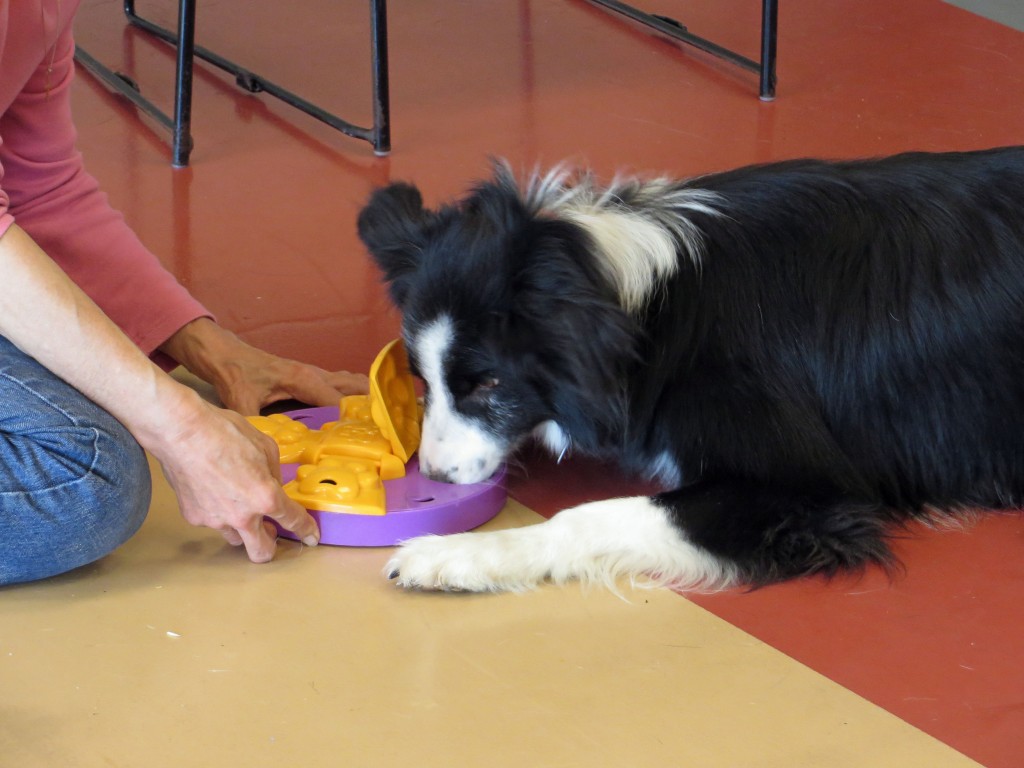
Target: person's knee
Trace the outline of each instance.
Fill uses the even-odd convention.
[[[61,573],[97,560],[127,541],[141,527],[150,505],[151,481],[145,454],[130,432],[105,410],[0,336],[0,528],[0,584],[33,580]]]
[[[148,464],[144,451],[128,430],[111,417],[108,422],[96,425],[97,433],[94,467],[88,480],[90,487],[86,494],[91,497],[90,509],[84,509],[79,521],[82,535],[90,544],[86,549],[90,555],[90,562],[111,552],[134,535],[142,525],[148,512],[151,500],[151,478]]]
[[[60,455],[49,455],[46,461],[62,465],[61,471],[52,473],[60,479],[48,488],[25,489],[20,493],[7,495],[11,509],[4,514],[10,536],[0,544],[0,584],[37,580],[66,572],[93,562],[107,555],[126,542],[142,526],[150,506],[151,478],[145,453],[129,432],[110,415],[100,411],[89,419],[63,432]]]

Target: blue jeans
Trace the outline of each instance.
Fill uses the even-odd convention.
[[[149,509],[151,480],[144,452],[127,430],[111,415],[7,341],[0,336],[0,585],[45,578],[93,562],[115,549],[139,529]]]

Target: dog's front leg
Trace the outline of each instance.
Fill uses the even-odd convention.
[[[444,536],[428,536],[407,541],[387,564],[385,573],[402,587],[429,590],[464,591],[520,591],[532,588],[547,580],[560,584],[573,579],[612,586],[618,578],[646,575],[657,581],[688,587],[721,587],[731,582],[731,575],[714,556],[689,543],[679,529],[674,526],[665,507],[646,497],[631,497],[590,503],[562,511],[546,522],[525,528]]]

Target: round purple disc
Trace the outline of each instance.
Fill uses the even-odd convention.
[[[458,533],[477,527],[494,517],[504,506],[507,496],[504,484],[506,471],[503,466],[488,481],[470,485],[453,485],[429,480],[419,472],[418,458],[414,456],[406,465],[406,475],[398,479],[384,481],[386,500],[386,514],[382,516],[308,510],[320,526],[320,544],[370,547],[391,546],[420,535]],[[290,410],[284,414],[314,430],[339,417],[337,406]],[[299,464],[281,464],[282,480],[285,484],[294,478]],[[290,532],[279,528],[281,535],[293,539],[297,538]]]

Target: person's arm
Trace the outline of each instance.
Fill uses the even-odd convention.
[[[208,405],[195,392],[173,380],[148,359],[53,262],[18,225],[11,225],[0,239],[0,272],[4,277],[4,290],[0,292],[0,334],[118,418],[159,462],[177,496],[182,514],[188,522],[217,529],[234,545],[244,544],[251,560],[262,563],[274,557],[276,535],[264,516],[271,517],[311,546],[319,537],[315,521],[300,505],[285,496],[279,484],[280,471],[274,442],[251,427],[242,416]]]
[[[37,243],[135,344],[167,370],[179,363],[215,386],[224,405],[245,414],[255,414],[264,405],[290,397],[312,405],[336,405],[342,395],[367,392],[367,377],[341,372],[333,373],[256,350],[213,322],[208,311],[186,291],[137,238],[120,213],[112,209],[95,179],[87,173],[74,141],[76,136],[71,117],[70,90],[74,74],[72,35],[69,28],[58,39],[52,62],[44,61],[0,121],[0,233],[14,218]]]
[[[146,248],[118,211],[114,210],[96,180],[85,169],[81,153],[77,150],[70,98],[75,71],[73,38],[69,27],[58,37],[52,59],[45,57],[9,107],[0,116],[0,232],[14,220],[146,355],[150,355],[167,370],[175,364],[157,350],[178,329],[195,319],[210,314],[162,265],[155,255]]]

